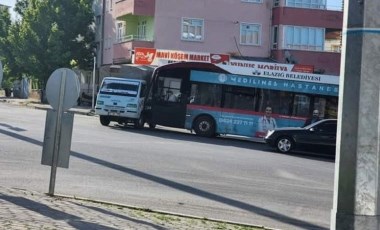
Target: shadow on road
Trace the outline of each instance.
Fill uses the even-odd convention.
[[[96,229],[113,230],[117,229],[95,223],[86,222],[82,218],[50,207],[44,204],[39,203],[23,197],[10,196],[6,195],[0,195],[0,199],[14,204],[20,207],[33,211],[42,215],[58,221],[64,221],[76,229]]]
[[[247,149],[253,150],[257,150],[279,154],[283,154],[278,152],[273,148],[263,143],[255,141],[249,138],[240,137],[232,136],[226,136],[222,135],[218,137],[209,138],[205,137],[201,137],[189,132],[188,130],[180,129],[168,129],[159,127],[154,129],[145,128],[141,129],[136,129],[131,126],[122,126],[117,124],[114,126],[110,126],[110,128],[124,132],[136,133],[166,139],[178,140],[192,142],[207,144],[217,145],[222,146],[230,146]],[[286,154],[292,157],[295,157],[313,160],[328,162],[335,162],[335,154],[322,149],[318,150],[312,149],[305,151],[296,151]]]
[[[162,227],[158,225],[144,221],[128,217],[128,216],[121,215],[113,212],[96,207],[89,206],[82,204],[73,203],[73,204],[78,206],[85,207],[92,210],[105,214],[116,217],[117,218],[122,219],[133,222],[143,225],[146,225],[154,228],[158,230],[167,230],[167,228]]]
[[[222,196],[199,189],[183,184],[169,180],[159,177],[114,163],[90,156],[91,154],[86,155],[86,154],[71,151],[71,156],[94,163],[99,165],[105,167],[125,173],[138,177],[164,185],[168,187],[182,191],[197,196],[208,199],[238,208],[244,210],[279,221],[280,222],[295,226],[306,229],[328,229],[321,226],[316,225],[296,218],[291,217],[269,210],[250,204],[242,202],[241,201]],[[41,146],[43,146],[43,142],[27,137],[5,130],[0,129],[0,133],[21,140],[34,144]],[[158,135],[162,136],[163,132]]]

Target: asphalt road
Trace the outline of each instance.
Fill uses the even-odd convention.
[[[75,115],[69,169],[58,168],[55,186],[55,193],[108,201],[157,210],[258,225],[282,229],[328,229],[333,198],[334,161],[320,156],[306,156],[302,154],[285,155],[274,152],[263,144],[223,138],[200,138],[188,132],[161,128],[152,131],[147,128],[140,130],[113,125],[106,127],[100,125],[98,118],[93,116]],[[0,164],[1,186],[21,188],[43,192],[49,192],[50,166],[40,165],[43,141],[46,111],[0,103]]]

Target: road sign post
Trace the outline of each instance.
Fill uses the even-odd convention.
[[[51,171],[49,187],[49,195],[54,195],[55,183],[57,167],[64,167],[68,168],[68,160],[70,152],[71,138],[73,122],[73,115],[64,112],[75,104],[79,96],[79,80],[75,72],[69,69],[62,68],[55,70],[48,80],[46,90],[47,97],[49,104],[53,107],[53,111],[48,111],[46,121],[43,151],[41,163],[47,165],[51,165]],[[62,123],[65,123],[65,127],[62,127]],[[51,127],[53,123],[55,127]]]

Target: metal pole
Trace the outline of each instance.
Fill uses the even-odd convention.
[[[66,85],[66,71],[65,69],[62,73],[61,78],[59,101],[57,115],[55,131],[54,140],[53,156],[53,160],[51,170],[50,182],[49,187],[49,195],[54,196],[55,182],[57,169],[59,156],[59,150],[61,135],[62,120],[63,110],[63,104]]]
[[[96,63],[96,56],[94,56],[93,74],[92,85],[92,110],[94,110],[95,100],[95,79]]]
[[[344,0],[344,16],[341,76],[339,90],[338,126],[335,171],[334,199],[331,220],[331,230],[356,230],[379,229],[380,223],[380,195],[379,191],[380,183],[380,151],[379,147],[380,133],[380,106],[379,102],[380,94],[380,84],[379,77],[380,67],[379,63],[380,57],[380,17],[376,16],[380,7],[380,2],[376,0]]]

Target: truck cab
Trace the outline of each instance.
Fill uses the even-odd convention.
[[[145,120],[142,113],[145,99],[145,92],[147,84],[146,80],[114,77],[105,77],[103,80],[98,93],[95,109],[95,114],[99,115],[101,125],[108,126],[112,122],[117,122],[120,124],[125,125],[132,123],[136,129],[144,126]]]

